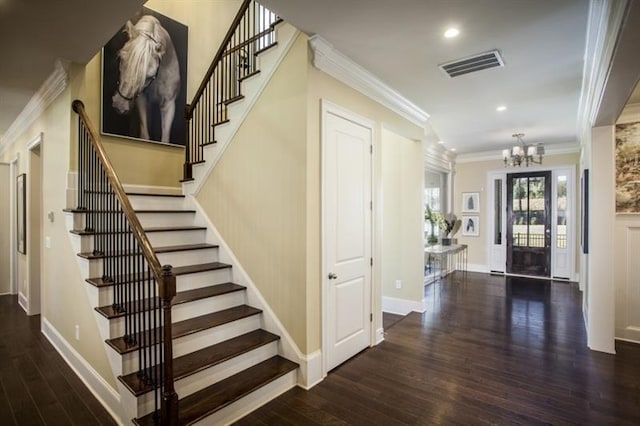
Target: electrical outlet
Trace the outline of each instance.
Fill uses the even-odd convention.
[[[401,289],[402,287],[402,281],[400,280],[396,280],[395,284],[396,288],[397,289]]]
[[[75,325],[75,339],[79,341],[80,339],[80,327],[79,325]]]

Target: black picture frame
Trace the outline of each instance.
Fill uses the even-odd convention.
[[[140,115],[135,100],[131,102],[131,108],[127,113],[121,114],[113,107],[113,97],[117,92],[120,75],[118,53],[130,37],[125,31],[126,24],[107,42],[102,51],[101,128],[101,134],[121,137],[172,146],[184,146],[186,135],[186,121],[184,112],[187,101],[187,71],[188,27],[181,23],[148,8],[144,7],[128,20],[135,25],[144,15],[150,15],[158,19],[163,27],[169,34],[174,45],[178,61],[180,76],[179,92],[175,101],[175,112],[168,142],[161,142],[161,114],[158,106],[154,105],[148,108],[147,116],[149,132],[149,139],[140,138]]]
[[[26,255],[27,246],[26,211],[26,174],[21,174],[16,177],[16,231],[16,243],[17,251]]]
[[[584,168],[581,178],[581,238],[582,254],[589,254],[589,170]]]

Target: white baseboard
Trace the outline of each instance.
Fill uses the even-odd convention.
[[[467,264],[467,270],[468,272],[472,272],[489,273],[490,271],[488,266],[487,265],[479,264]]]
[[[636,340],[627,338],[615,337],[615,340],[623,341],[626,342],[640,345],[640,340]]]
[[[11,295],[13,294],[10,292],[6,292],[4,293],[0,293],[0,296]]]
[[[378,328],[375,332],[375,345],[377,345],[384,341],[384,330],[381,326],[381,328]]]
[[[29,305],[27,297],[21,292],[19,292],[18,295],[18,303],[20,307],[24,310],[27,315],[29,314]]]
[[[299,379],[299,386],[306,390],[310,389],[319,383],[324,379],[323,375],[322,366],[322,354],[321,350],[317,350],[303,357],[306,364],[307,375],[306,379],[302,384]]]
[[[120,411],[120,396],[93,368],[61,335],[46,318],[42,317],[41,326],[41,331],[47,339],[94,396],[104,407],[115,420],[120,424],[125,424],[117,413]]]
[[[384,312],[402,315],[406,315],[414,311],[420,313],[424,313],[426,309],[425,303],[425,299],[419,302],[410,300],[388,297],[382,297],[382,311]]]

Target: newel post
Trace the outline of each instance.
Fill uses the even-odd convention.
[[[192,179],[192,162],[191,157],[190,124],[193,114],[189,104],[187,104],[185,108],[185,162],[183,166],[183,179],[188,180]]]
[[[164,350],[163,373],[163,390],[161,406],[161,425],[173,426],[178,424],[178,397],[175,391],[174,385],[173,362],[172,339],[172,317],[171,313],[172,305],[172,301],[176,294],[176,278],[171,265],[164,265],[162,268],[162,281],[159,287],[159,294],[162,301],[163,319],[163,346]]]

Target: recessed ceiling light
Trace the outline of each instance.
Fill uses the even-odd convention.
[[[502,105],[501,105],[496,108],[496,111],[501,112],[505,111],[507,108],[506,106]]]
[[[438,144],[442,145],[443,143],[444,145],[444,141],[440,140],[439,142],[438,140]]]
[[[451,148],[450,151],[455,152],[456,150],[456,148]]]
[[[460,32],[457,28],[452,27],[452,28],[447,29],[444,34],[444,37],[447,38],[453,38],[458,36]]]

